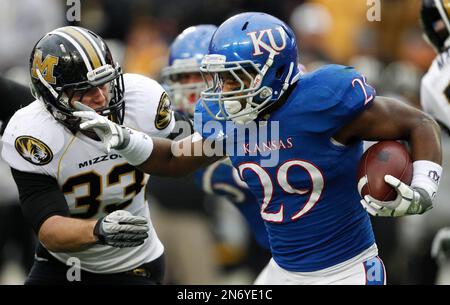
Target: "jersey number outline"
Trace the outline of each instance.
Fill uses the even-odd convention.
[[[72,217],[86,219],[94,217],[98,213],[102,202],[97,198],[102,194],[104,190],[102,186],[102,176],[94,171],[90,171],[68,178],[62,187],[64,195],[74,193],[76,188],[84,185],[88,185],[88,195],[75,198],[75,208],[87,206],[87,212],[75,213],[71,215]],[[127,196],[132,194],[137,195],[145,185],[143,184],[144,178],[144,174],[128,163],[125,163],[114,166],[107,175],[107,183],[106,187],[112,186],[121,182],[121,177],[128,174],[132,174],[134,182],[123,188],[124,199]],[[132,198],[120,203],[114,203],[106,205],[103,210],[106,213],[110,213],[114,211],[126,208],[132,202],[134,195]]]
[[[291,160],[287,160],[278,167],[276,177],[278,184],[286,193],[291,194],[305,195],[310,193],[309,198],[300,210],[295,213],[291,218],[292,221],[298,220],[313,208],[319,200],[325,185],[325,181],[320,169],[313,164],[307,161],[299,159],[293,159]],[[266,170],[258,164],[249,162],[240,164],[238,168],[241,178],[245,170],[250,170],[256,174],[260,181],[263,191],[264,196],[261,205],[261,216],[265,221],[279,223],[283,222],[285,217],[284,212],[284,204],[280,203],[280,209],[276,212],[267,212],[268,207],[272,200],[274,189],[272,178]],[[312,183],[312,189],[296,189],[288,182],[288,174],[291,167],[298,166],[304,169],[308,174]]]
[[[358,78],[356,78],[352,80],[352,85],[354,89],[355,87],[355,83],[359,84],[364,93],[365,99],[364,105],[368,105],[367,104],[374,99],[374,95],[372,94],[369,96],[368,96],[366,88],[366,86],[372,88],[373,90],[373,87],[368,84],[366,79],[364,76],[362,81]]]

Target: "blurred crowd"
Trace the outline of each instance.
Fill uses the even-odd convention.
[[[159,80],[161,69],[167,65],[168,51],[172,40],[186,27],[199,24],[219,24],[234,14],[245,11],[260,11],[269,13],[289,23],[297,35],[301,62],[309,72],[327,63],[336,63],[354,66],[367,77],[368,82],[376,88],[379,95],[393,96],[419,108],[420,81],[436,54],[423,39],[419,21],[420,0],[381,0],[381,22],[367,20],[368,5],[365,0],[277,0],[232,0],[228,1],[182,0],[81,0],[80,21],[68,21],[67,12],[71,6],[60,0],[0,0],[0,74],[27,85],[29,55],[34,44],[44,33],[65,24],[81,26],[91,29],[105,38],[114,55],[126,72],[140,73]],[[223,198],[202,194],[194,190],[195,186],[179,183],[192,192],[191,199],[157,187],[159,178],[151,177],[148,188],[153,221],[168,254],[168,270],[167,283],[180,284],[230,283],[235,284],[250,284],[270,258],[269,253],[258,246],[236,209]],[[380,255],[386,266],[389,284],[435,284],[438,267],[430,255],[432,239],[439,228],[450,224],[450,208],[445,199],[450,197],[448,185],[442,180],[435,208],[425,215],[402,218],[372,219]],[[14,182],[9,178],[9,169],[0,161],[0,283],[15,283],[26,273],[32,260],[34,238],[30,228],[22,220]],[[171,198],[162,200],[161,192],[171,193]],[[449,143],[443,142],[443,151],[449,151]],[[161,204],[167,200],[171,204]]]

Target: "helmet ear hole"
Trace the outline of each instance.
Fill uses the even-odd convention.
[[[278,80],[279,79],[283,76],[285,69],[286,66],[284,65],[280,67],[279,67],[276,72],[275,76]]]

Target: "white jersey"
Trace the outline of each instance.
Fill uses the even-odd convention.
[[[445,126],[450,129],[450,48],[436,57],[428,71],[422,79],[421,88],[421,105],[424,111],[428,113]]]
[[[117,248],[96,244],[89,246],[85,251],[67,253],[59,252],[49,252],[64,264],[69,257],[77,257],[81,262],[81,268],[89,272],[102,273],[113,273],[126,271],[156,259],[163,253],[164,249],[151,223],[149,209],[145,196],[145,185],[150,177],[129,164],[121,155],[114,151],[107,154],[102,150],[102,144],[78,132],[76,136],[60,123],[46,110],[43,102],[38,100],[16,112],[10,121],[4,133],[2,157],[12,167],[20,171],[49,175],[56,179],[65,197],[72,217],[83,218],[99,218],[117,209],[122,209],[147,218],[150,224],[149,236],[142,246],[127,248]],[[134,74],[124,74],[125,90],[125,112],[124,125],[143,132],[153,137],[167,137],[173,129],[175,122],[167,95],[162,87],[156,82],[146,77]]]

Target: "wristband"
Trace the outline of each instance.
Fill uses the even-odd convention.
[[[141,132],[127,128],[123,128],[124,140],[124,144],[119,148],[115,150],[120,153],[131,165],[136,166],[141,164],[145,162],[150,156],[153,150],[153,140],[147,135]]]
[[[439,164],[426,160],[420,160],[413,162],[413,178],[411,184],[411,188],[420,188],[426,191],[432,200],[433,200],[436,194],[442,173],[442,168]]]

